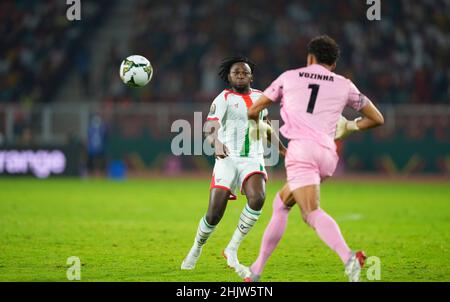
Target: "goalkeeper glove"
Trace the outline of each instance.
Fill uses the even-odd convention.
[[[349,121],[344,117],[341,115],[337,124],[335,135],[335,140],[338,140],[346,138],[348,136],[352,133],[359,130],[359,129],[357,125],[357,121],[362,119],[363,118],[359,117],[354,120]]]
[[[257,140],[263,137],[263,138],[267,138],[268,131],[270,134],[271,129],[272,129],[270,125],[260,119],[257,124],[254,120],[250,120],[249,123],[249,134],[250,140]]]

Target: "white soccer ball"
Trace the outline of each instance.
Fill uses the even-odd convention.
[[[151,64],[149,60],[142,56],[138,55],[132,55],[123,60],[120,67],[120,76],[123,82],[127,85],[131,87],[142,87],[146,85],[152,79],[153,73],[153,69]]]

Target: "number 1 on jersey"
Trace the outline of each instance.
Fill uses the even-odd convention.
[[[320,87],[320,85],[316,84],[311,84],[307,87],[310,89],[312,89],[310,99],[308,103],[307,112],[312,114],[314,109],[318,93],[318,91]]]

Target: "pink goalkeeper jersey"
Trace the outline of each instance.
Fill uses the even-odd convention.
[[[334,139],[337,123],[342,112],[346,105],[358,111],[367,104],[367,100],[350,80],[334,73],[319,64],[314,64],[307,67],[287,71],[282,74],[264,91],[264,95],[273,101],[281,100],[281,114],[284,124],[279,131],[286,137],[291,140],[300,139],[306,139],[313,140],[326,147],[335,149]]]

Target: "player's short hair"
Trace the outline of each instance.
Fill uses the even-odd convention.
[[[244,56],[240,55],[229,57],[228,57],[222,60],[222,61],[219,67],[219,72],[218,74],[223,81],[228,84],[229,84],[228,77],[228,75],[233,64],[238,63],[244,63],[248,64],[250,68],[252,73],[253,73],[255,68],[256,68],[256,64],[248,58]]]
[[[308,43],[308,54],[314,55],[319,63],[327,64],[328,65],[332,65],[336,63],[340,55],[340,50],[338,45],[335,40],[330,37],[326,35],[322,35],[314,38]]]

